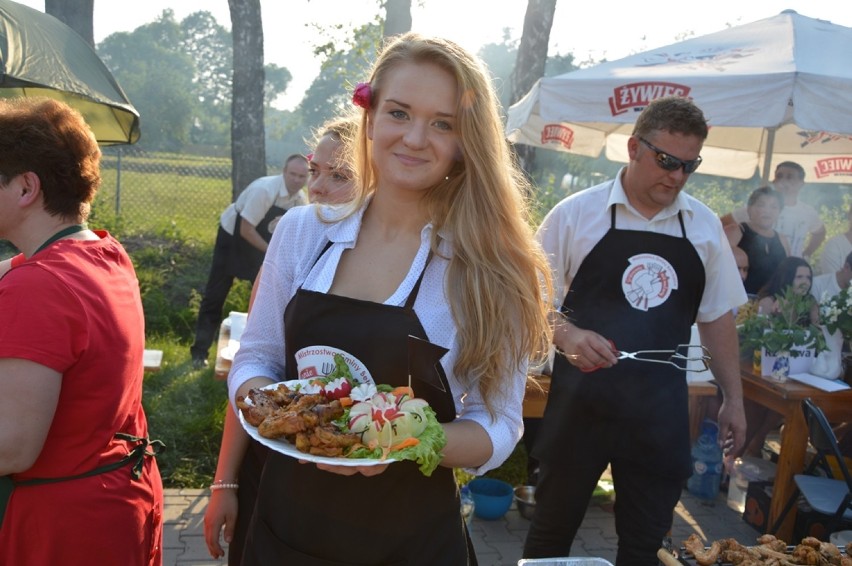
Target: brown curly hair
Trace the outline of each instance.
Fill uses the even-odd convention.
[[[75,221],[85,220],[88,216],[90,205],[100,185],[100,162],[101,152],[94,135],[80,113],[63,102],[46,98],[13,98],[0,100],[0,186],[5,187],[11,179],[22,173],[34,172],[40,179],[45,209],[49,214]]]

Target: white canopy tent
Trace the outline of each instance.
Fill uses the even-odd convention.
[[[653,98],[673,94],[691,97],[706,114],[711,130],[702,152],[704,160],[698,172],[742,179],[751,178],[757,169],[765,180],[778,162],[792,160],[806,168],[806,182],[852,183],[852,29],[787,11],[772,17],[554,77],[543,78],[508,112],[507,137],[512,142],[596,157],[603,151],[609,160],[627,162],[626,140],[631,134],[636,116]]]

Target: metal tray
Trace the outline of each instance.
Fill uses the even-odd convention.
[[[517,566],[525,566],[529,565],[544,566],[613,566],[610,562],[602,558],[590,557],[579,557],[573,558],[563,557],[565,558],[557,557],[556,558],[522,559],[518,561]]]

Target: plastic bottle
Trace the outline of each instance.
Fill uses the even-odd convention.
[[[220,326],[218,340],[217,353],[215,365],[215,373],[220,375],[222,374],[226,375],[230,368],[230,362],[222,357],[222,353],[229,345],[231,334],[231,321],[230,316],[224,319]]]
[[[473,516],[475,505],[473,497],[468,486],[465,485],[460,488],[460,493],[461,511],[463,519],[469,524]]]
[[[700,436],[692,447],[692,453],[693,473],[686,484],[690,493],[703,500],[708,501],[715,500],[719,493],[720,482],[722,470],[722,450],[718,443],[718,423],[706,418],[702,424]]]

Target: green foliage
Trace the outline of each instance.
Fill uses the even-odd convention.
[[[502,480],[514,486],[521,485],[526,485],[528,481],[527,462],[528,458],[525,447],[524,442],[519,442],[510,456],[502,465],[487,472],[484,476]]]
[[[143,390],[143,403],[148,419],[150,437],[162,440],[166,445],[166,451],[158,455],[157,460],[166,487],[202,487],[211,484],[215,471],[227,403],[227,388],[224,382],[213,380],[213,369],[193,370],[188,352],[169,335],[160,336],[148,334],[147,347],[164,350],[163,363],[160,370],[146,375]]]
[[[353,30],[351,36],[339,41],[344,45],[340,50],[333,39],[315,48],[315,54],[324,57],[320,72],[307,91],[297,111],[301,120],[300,126],[302,135],[307,134],[311,127],[316,127],[351,105],[351,89],[357,82],[367,80],[369,71],[382,37],[380,22],[371,22]]]
[[[156,21],[143,25],[130,32],[113,33],[96,46],[98,52],[140,114],[142,134],[139,147],[169,151],[178,151],[192,144],[223,148],[230,148],[233,48],[231,33],[216,21],[209,11],[196,11],[178,22],[172,9],[163,11]],[[292,77],[287,69],[272,65],[266,65],[265,101],[270,102],[286,90]]]
[[[196,71],[196,62],[180,48],[181,31],[172,10],[165,10],[156,22],[144,25],[129,33],[122,32],[111,35],[98,45],[98,52],[139,112],[142,135],[139,143],[141,147],[177,150],[187,144],[194,116],[201,113],[198,108],[198,99],[194,94],[193,77]]]
[[[790,352],[791,357],[797,357],[802,353],[794,347],[814,348],[816,355],[827,349],[825,339],[819,326],[814,324],[802,325],[799,321],[808,319],[814,301],[810,294],[802,295],[796,292],[792,286],[787,286],[782,295],[778,297],[778,312],[767,314],[757,314],[745,320],[739,329],[741,350],[744,354],[764,347],[769,352]]]
[[[684,190],[705,204],[718,215],[724,215],[741,206],[746,202],[753,189],[751,180],[744,181],[713,176],[696,174],[690,178]]]
[[[489,477],[507,482],[512,486],[525,485],[529,482],[527,465],[528,457],[525,446],[523,442],[519,442],[512,453],[502,465],[485,473],[485,477]],[[476,477],[456,467],[454,474],[458,485],[463,486]]]

